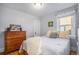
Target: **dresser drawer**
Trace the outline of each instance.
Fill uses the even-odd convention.
[[[19,42],[11,44],[9,44],[7,42],[6,48],[6,52],[9,52],[14,51],[18,49],[20,49],[21,43]]]
[[[14,32],[6,32],[5,34],[5,38],[8,39],[20,37],[25,37],[26,36],[26,32],[18,32],[20,31],[16,32],[12,31]]]
[[[25,39],[24,38],[20,38],[14,39],[15,38],[6,40],[6,44],[11,44],[21,42]],[[20,41],[20,39],[21,39],[21,40]]]
[[[19,45],[21,45],[23,41],[24,40],[19,40],[21,39],[23,38],[21,38],[19,39],[11,39],[10,41],[10,39],[6,41],[6,47],[11,47],[12,46],[13,47]]]

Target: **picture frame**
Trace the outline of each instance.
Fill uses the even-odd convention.
[[[10,31],[22,31],[21,25],[11,24],[10,25]]]
[[[53,27],[53,21],[49,21],[48,23],[48,27]]]

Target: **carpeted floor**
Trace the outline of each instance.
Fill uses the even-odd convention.
[[[10,55],[14,55],[12,54],[17,55],[28,55],[26,51],[25,52],[24,50],[20,52],[16,51],[15,52],[10,54]],[[70,55],[77,55],[77,52],[75,51],[70,51]]]
[[[75,51],[70,51],[70,55],[77,55],[77,52]]]
[[[23,50],[19,52],[18,50],[13,52],[12,52],[6,55],[28,55],[26,51]],[[68,55],[77,55],[77,52],[75,51],[70,51],[70,54]],[[5,55],[1,53],[0,55]]]

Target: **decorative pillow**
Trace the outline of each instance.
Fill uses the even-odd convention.
[[[51,31],[48,31],[46,35],[48,37],[50,37]]]
[[[69,34],[69,32],[67,31],[62,31],[64,32],[59,32],[59,38],[67,38]]]
[[[50,31],[47,32],[47,37],[52,38],[57,38],[58,37],[58,33],[56,32],[54,32],[50,30]]]
[[[55,32],[53,32],[50,34],[50,38],[57,38],[58,36],[59,35]]]

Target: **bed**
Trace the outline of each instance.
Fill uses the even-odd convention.
[[[69,39],[55,38],[49,38],[45,36],[41,37],[33,37],[28,39],[24,41],[23,42],[21,46],[19,51],[23,50],[22,49],[26,51],[27,51],[28,55],[68,55],[70,52],[70,40]]]

